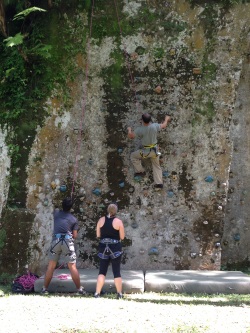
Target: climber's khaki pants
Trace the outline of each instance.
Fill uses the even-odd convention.
[[[151,160],[153,172],[153,176],[155,184],[163,184],[162,174],[162,170],[159,161],[159,156],[156,156],[155,151],[153,150],[150,151],[149,154],[147,153],[143,155],[144,157],[142,158],[141,154],[142,150],[138,150],[132,153],[131,154],[131,161],[134,167],[136,173],[140,173],[145,171],[145,170],[142,165],[142,159],[146,158],[150,158]]]

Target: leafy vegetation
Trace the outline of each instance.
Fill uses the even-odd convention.
[[[34,7],[25,8],[25,3],[23,2],[22,12],[16,12],[20,7],[20,3],[14,8],[12,3],[12,17],[8,17],[8,7],[6,7],[6,20],[10,21],[10,31],[14,33],[0,42],[0,74],[0,98],[1,104],[0,125],[9,127],[7,142],[11,158],[10,191],[9,204],[14,205],[15,200],[22,203],[24,199],[22,194],[25,189],[25,170],[21,175],[16,173],[17,167],[23,166],[23,171],[27,161],[29,150],[38,125],[42,123],[47,113],[43,106],[47,97],[56,89],[58,99],[65,104],[70,104],[70,91],[68,83],[73,80],[80,69],[73,61],[78,53],[83,52],[86,41],[86,34],[82,34],[84,22],[83,18],[79,14],[73,23],[68,20],[67,16],[62,17],[59,10],[46,11],[45,9]],[[53,5],[59,9],[67,4],[62,1],[53,1]]]

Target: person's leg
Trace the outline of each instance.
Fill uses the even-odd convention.
[[[109,264],[109,259],[100,259],[100,263],[99,274],[97,279],[96,290],[95,295],[100,295],[101,292],[104,285],[107,272]]]
[[[153,153],[151,152],[150,154],[152,166],[153,172],[153,176],[155,184],[163,184],[162,169],[160,165],[159,158],[159,156],[155,157],[155,153],[153,151]]]
[[[70,271],[72,279],[75,284],[77,289],[79,290],[81,286],[80,283],[80,278],[78,270],[76,266],[76,263],[68,263],[68,267]]]
[[[144,173],[145,171],[145,170],[142,165],[141,160],[142,162],[142,158],[140,154],[140,150],[138,150],[136,151],[131,153],[130,158],[131,156],[131,161],[134,167],[136,173]]]
[[[101,274],[99,274],[97,279],[96,290],[95,294],[101,295],[100,294],[105,282],[105,275]]]
[[[44,279],[44,289],[46,289],[47,290],[53,276],[54,271],[57,263],[57,261],[50,260],[48,266]]]
[[[114,282],[116,289],[116,290],[118,294],[122,294],[122,280],[120,271],[121,257],[122,256],[120,256],[116,258],[111,260],[112,265],[112,269],[114,277]]]

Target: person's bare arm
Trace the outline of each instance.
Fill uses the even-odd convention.
[[[128,127],[128,138],[130,139],[134,139],[135,137],[135,133],[133,132],[132,131],[131,127]]]
[[[170,116],[166,115],[164,122],[161,124],[160,125],[161,129],[163,129],[167,127],[168,122],[170,122],[171,118]]]
[[[123,240],[125,237],[125,233],[124,226],[122,221],[120,221],[119,232],[120,240]]]
[[[103,223],[105,219],[104,217],[101,217],[98,222],[96,228],[96,237],[99,238],[100,238],[101,234],[101,230],[100,229],[103,225],[105,223]]]
[[[72,233],[73,239],[76,239],[78,232],[77,230],[73,230]]]

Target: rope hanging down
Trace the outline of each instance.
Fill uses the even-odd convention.
[[[72,198],[73,196],[75,184],[77,174],[78,166],[78,156],[80,152],[83,124],[85,113],[86,104],[88,91],[89,73],[89,60],[90,42],[92,35],[92,27],[94,8],[94,0],[92,0],[92,5],[90,23],[90,27],[89,36],[87,40],[87,58],[85,70],[85,86],[83,99],[82,112],[80,124],[80,128],[79,130],[77,142],[77,146],[75,158],[74,171],[72,184],[71,197]]]

